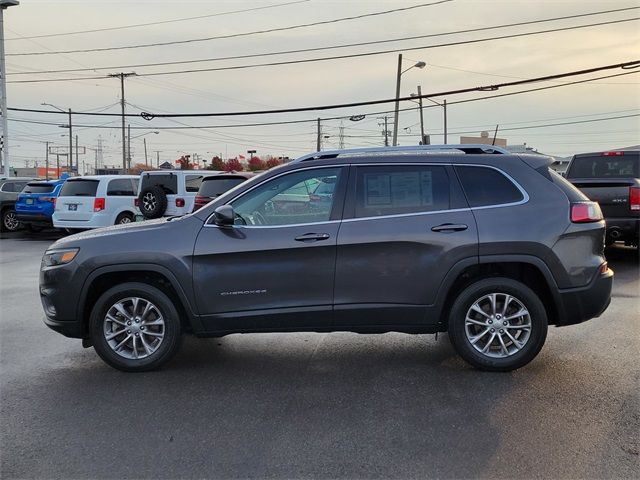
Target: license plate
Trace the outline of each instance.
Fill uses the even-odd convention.
[[[77,211],[77,206],[79,205],[75,204],[69,204],[68,207],[69,211]]]
[[[26,200],[26,204],[30,205],[34,203],[34,200],[30,198],[29,198],[27,199]]]

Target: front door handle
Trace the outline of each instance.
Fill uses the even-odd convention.
[[[296,242],[297,241],[306,242],[326,240],[330,238],[330,235],[326,233],[310,233],[295,237]]]
[[[448,232],[463,231],[468,229],[468,226],[464,224],[453,224],[448,223],[436,226],[435,226],[430,229],[434,232]]]

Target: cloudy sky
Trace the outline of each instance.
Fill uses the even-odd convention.
[[[639,59],[640,27],[638,20],[542,34],[448,46],[437,45],[640,17],[638,1],[454,0],[426,7],[427,0],[358,1],[354,0],[132,1],[24,1],[4,12],[5,40],[9,107],[39,109],[43,102],[80,112],[119,113],[120,85],[109,73],[136,72],[139,76],[126,79],[127,113],[196,113],[231,112],[322,105],[394,98],[398,51],[404,51],[404,69],[422,60],[428,64],[424,69],[411,68],[402,75],[401,95],[407,96],[421,86],[423,93],[436,93],[561,73]],[[574,78],[473,93],[432,97],[437,102],[447,99],[449,143],[457,143],[461,134],[472,135],[500,126],[498,135],[514,145],[524,143],[548,154],[561,155],[640,144],[640,95],[638,70],[611,70]],[[185,152],[208,158],[215,154],[234,156],[255,148],[259,155],[298,155],[316,149],[316,117],[346,117],[322,121],[323,148],[383,145],[381,119],[394,105],[386,104],[354,108],[282,114],[144,120],[139,117],[129,118],[133,137],[157,130],[161,133],[145,135],[150,156],[172,161]],[[66,145],[65,129],[41,123],[66,123],[66,116],[9,111],[13,165],[43,161],[45,141]],[[100,137],[104,146],[104,164],[112,165],[121,163],[121,134],[119,117],[75,115],[73,121],[80,145],[95,149]],[[417,144],[420,131],[419,116],[412,102],[405,102],[399,120],[400,145]],[[443,109],[434,104],[425,110],[426,129],[435,144],[443,141]],[[632,74],[572,85],[478,101],[456,102],[620,73]],[[431,35],[425,38],[298,53],[262,56],[266,53]],[[455,34],[449,33],[631,7],[636,9],[568,19]],[[393,49],[390,53],[333,60],[269,66],[255,64],[374,52]],[[391,13],[267,33],[240,34],[370,14],[414,6],[420,7]],[[235,37],[146,47],[70,53],[53,53],[181,41],[231,35]],[[140,65],[259,54],[249,58],[154,66]],[[132,138],[133,162],[144,161],[143,137]],[[251,67],[191,73],[167,72],[249,65]],[[249,124],[309,119],[313,121],[281,125],[245,126]],[[95,154],[90,149],[81,161],[93,163]],[[349,115],[366,115],[359,123],[348,120]],[[174,128],[208,126],[225,128]],[[25,73],[51,71],[72,70],[52,73]]]

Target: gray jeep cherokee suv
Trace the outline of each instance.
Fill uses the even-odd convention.
[[[177,351],[183,331],[205,338],[243,332],[326,331],[432,333],[447,331],[457,352],[472,365],[485,370],[508,371],[531,362],[544,344],[548,325],[571,325],[599,316],[609,304],[613,278],[603,255],[605,226],[599,207],[550,168],[546,156],[510,155],[500,149],[468,146],[438,148],[427,146],[333,151],[310,154],[244,182],[193,214],[82,233],[59,240],[44,254],[40,276],[40,294],[48,326],[66,336],[80,338],[113,367],[128,371],[146,371],[164,364]]]

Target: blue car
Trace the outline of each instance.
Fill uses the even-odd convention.
[[[15,206],[16,218],[29,230],[34,231],[38,231],[46,227],[53,227],[52,216],[54,212],[56,200],[61,190],[62,186],[68,177],[63,174],[63,178],[58,180],[29,182],[23,189],[19,195]]]

